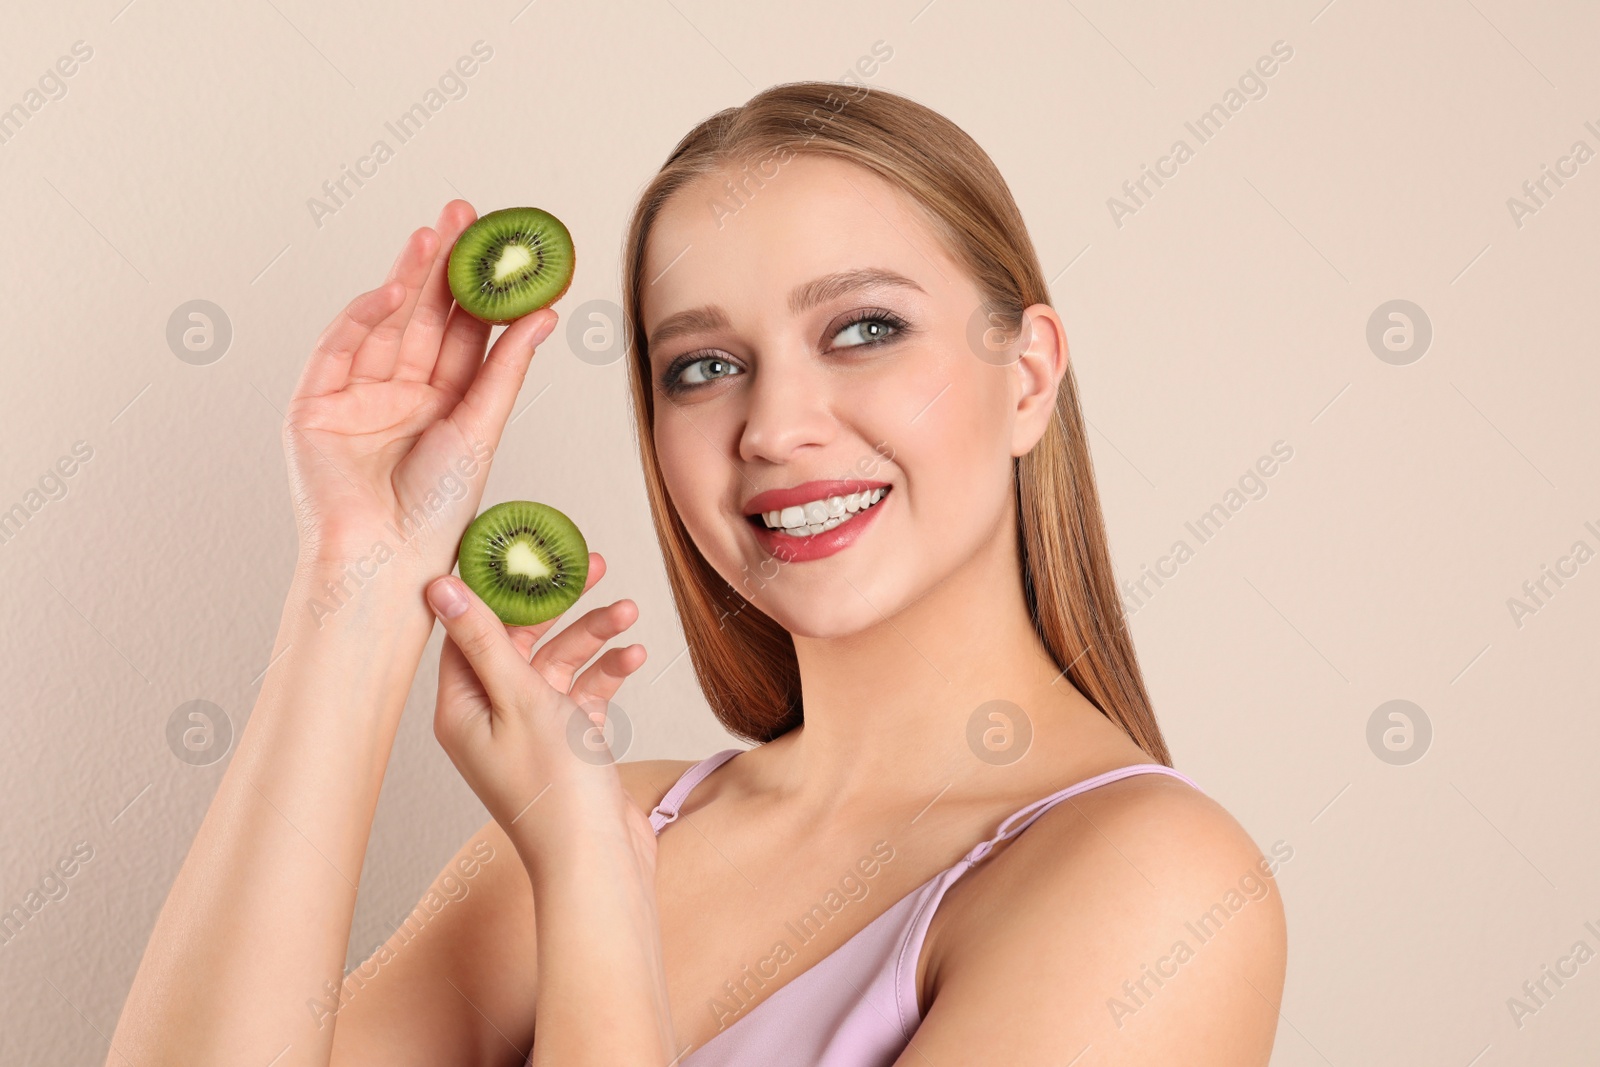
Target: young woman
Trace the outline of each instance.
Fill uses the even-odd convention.
[[[407,242],[385,284],[353,301],[320,338],[295,393],[284,434],[300,530],[300,561],[259,701],[148,944],[107,1063],[633,1065],[1266,1064],[1286,965],[1284,916],[1267,861],[1225,810],[1169,765],[1117,597],[1063,328],[1016,205],[990,159],[955,125],[901,96],[824,82],[772,87],[690,131],[643,193],[626,238],[624,290],[633,398],[649,499],[694,669],[718,719],[754,747],[695,761],[608,762],[603,746],[574,740],[645,660],[642,645],[601,649],[637,618],[631,600],[591,609],[562,630],[504,627],[449,571],[530,360],[557,320],[549,309],[511,324],[484,358],[488,329],[450,306],[444,259],[473,211],[458,200]],[[347,978],[342,967],[372,814],[403,702],[436,617],[445,627],[435,734],[492,816],[384,948]],[[306,608],[361,560],[363,583],[331,614]],[[470,487],[458,501],[434,490],[458,476]]]

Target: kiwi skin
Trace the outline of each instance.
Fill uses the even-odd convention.
[[[513,207],[492,211],[478,218],[459,235],[451,250],[447,265],[447,279],[456,302],[465,311],[481,321],[494,325],[504,325],[553,304],[567,292],[575,275],[576,249],[570,231],[560,219],[544,209],[529,207]],[[514,313],[497,314],[483,307],[476,287],[478,278],[473,261],[476,254],[473,247],[484,232],[502,224],[520,222],[519,215],[524,219],[532,218],[548,228],[565,246],[567,263],[558,289],[540,303],[514,306]]]
[[[585,539],[570,518],[550,505],[529,501],[508,501],[493,506],[476,517],[464,533],[457,555],[461,579],[508,625],[530,626],[553,619],[571,607],[582,594],[588,573],[589,555]],[[506,554],[514,546],[524,562],[542,564],[552,572],[546,576],[534,578],[506,567]]]

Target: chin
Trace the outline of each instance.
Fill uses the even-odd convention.
[[[766,605],[755,604],[794,637],[823,640],[847,637],[862,632],[883,621],[883,617],[846,586],[846,594],[854,604],[789,603],[793,598],[775,598],[777,602]]]

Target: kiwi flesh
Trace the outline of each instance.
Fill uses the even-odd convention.
[[[531,625],[551,620],[569,608],[582,595],[588,571],[588,548],[580,531],[568,516],[547,504],[528,501],[508,501],[493,506],[477,516],[464,533],[458,553],[460,577],[507,625]]]
[[[483,321],[499,325],[509,322],[554,303],[569,289],[575,267],[575,252],[569,229],[551,213],[535,207],[512,207],[489,212],[468,226],[454,243],[448,260],[447,275],[454,298],[464,310]]]

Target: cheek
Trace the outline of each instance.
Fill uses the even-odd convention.
[[[871,421],[872,431],[889,441],[893,463],[907,489],[895,521],[906,546],[928,571],[921,580],[952,570],[994,541],[1013,506],[1011,436],[1007,408],[1011,392],[1009,372],[972,358],[970,367],[958,357],[929,373],[922,370],[904,377],[901,395],[874,398],[890,416]]]
[[[661,402],[657,409],[653,437],[666,488],[691,537],[708,559],[715,562],[717,537],[727,534],[719,529],[723,521],[718,505],[727,488],[729,458],[717,449],[713,430],[692,421],[669,403]]]
[[[1006,411],[1010,393],[1008,371],[959,354],[949,357],[908,360],[896,374],[871,383],[869,388],[851,391],[853,405],[861,417],[857,425],[885,455],[892,455],[913,489],[958,488],[976,477],[989,477],[992,468],[1009,462],[1010,432]]]

